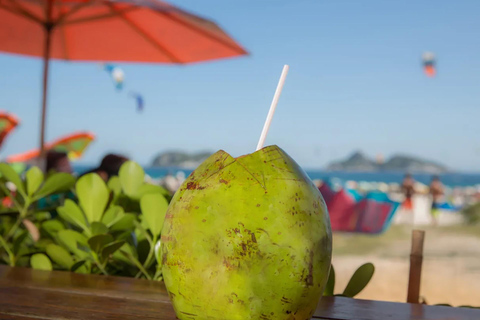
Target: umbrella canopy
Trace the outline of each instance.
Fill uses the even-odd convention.
[[[70,134],[54,141],[54,142],[47,144],[45,149],[60,152],[65,152],[71,160],[75,160],[81,157],[86,149],[89,145],[95,138],[93,134],[86,132],[80,132],[78,133]],[[20,154],[14,155],[7,157],[6,161],[12,163],[24,162],[28,162],[32,160],[37,158],[40,154],[40,149],[34,149]]]
[[[19,121],[14,115],[3,112],[0,112],[0,147],[1,147],[5,139],[11,132],[19,123]]]
[[[0,51],[26,55],[43,57],[44,63],[43,93],[40,148],[44,149],[44,129],[46,113],[46,99],[48,80],[48,63],[51,58],[69,60],[165,63],[181,64],[236,56],[246,54],[245,50],[233,40],[216,24],[161,1],[151,0],[0,0]]]

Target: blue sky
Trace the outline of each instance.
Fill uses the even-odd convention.
[[[52,63],[47,135],[48,141],[76,130],[89,130],[97,134],[97,140],[86,153],[82,163],[96,163],[107,151],[125,154],[143,164],[148,164],[158,152],[174,149],[191,151],[223,149],[236,156],[254,151],[283,65],[290,64],[290,72],[266,144],[278,144],[305,168],[320,168],[332,160],[345,157],[354,150],[362,150],[373,157],[380,152],[387,157],[395,153],[406,153],[433,159],[459,170],[479,171],[480,155],[480,43],[477,39],[480,34],[480,2],[476,0],[467,1],[303,0],[176,0],[171,2],[191,11],[216,21],[252,53],[249,57],[183,66],[122,64],[126,77],[127,92],[117,93],[108,77],[97,64],[58,62]],[[17,114],[22,121],[21,127],[9,137],[1,151],[2,156],[28,150],[38,145],[41,85],[41,62],[37,59],[0,54],[0,108]],[[421,53],[431,51],[437,55],[438,77],[431,79],[422,74]],[[143,114],[136,113],[134,101],[127,96],[128,89],[137,90],[144,95],[146,105]]]

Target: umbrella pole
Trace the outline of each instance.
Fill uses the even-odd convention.
[[[52,29],[48,24],[45,28],[45,40],[43,62],[43,87],[42,108],[41,115],[40,138],[40,151],[39,164],[42,169],[46,172],[46,161],[45,138],[45,127],[46,119],[47,99],[48,85],[49,65],[50,59],[51,39],[51,35]]]

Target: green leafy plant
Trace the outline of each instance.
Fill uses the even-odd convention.
[[[46,180],[40,169],[33,167],[26,172],[24,181],[9,164],[0,163],[0,173],[2,177],[0,181],[0,189],[3,194],[9,201],[11,206],[0,208],[0,249],[1,247],[0,257],[3,261],[11,266],[20,265],[25,265],[25,261],[24,257],[28,257],[36,252],[36,249],[31,247],[40,235],[38,229],[39,225],[37,221],[48,217],[48,213],[39,209],[38,202],[50,196],[65,192],[71,188],[75,182],[75,178],[71,175],[64,173],[57,173],[50,175]],[[13,184],[15,190],[11,191],[7,186],[7,183]],[[41,258],[36,258],[39,262]]]
[[[160,187],[144,183],[144,170],[137,164],[130,161],[121,166],[119,177],[113,177],[107,185],[98,175],[92,173],[81,177],[77,182],[75,187],[78,203],[68,199],[57,211],[61,220],[69,228],[58,230],[51,235],[51,239],[57,243],[57,247],[50,247],[49,257],[60,267],[68,268],[72,271],[144,277],[148,279],[161,279],[160,267],[155,266],[155,245],[159,240],[168,203],[165,197],[166,191]],[[56,256],[58,260],[60,248],[66,250],[71,255],[71,259],[66,260],[66,256],[62,253],[63,261],[55,261]]]
[[[368,284],[373,276],[375,269],[373,263],[366,263],[359,267],[354,273],[343,292],[344,293],[338,294],[334,294],[335,284],[335,271],[333,265],[331,267],[326,287],[324,291],[324,296],[339,296],[348,297],[352,298],[361,292]]]
[[[96,174],[88,174],[76,180],[73,176],[63,173],[54,173],[45,180],[43,174],[36,166],[28,170],[23,180],[8,164],[0,164],[0,196],[8,199],[11,205],[0,207],[0,262],[15,266],[28,266],[43,270],[69,270],[73,272],[88,273],[111,274],[158,280],[162,278],[159,253],[160,235],[165,215],[171,195],[164,188],[143,182],[146,175],[140,165],[128,160],[121,168],[118,176],[113,177],[106,183]],[[11,192],[6,183],[14,184],[16,190]]]

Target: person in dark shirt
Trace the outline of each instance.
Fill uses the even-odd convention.
[[[107,154],[102,160],[100,166],[94,169],[89,171],[82,174],[83,175],[90,173],[97,173],[103,180],[107,182],[112,176],[117,176],[119,172],[120,168],[125,162],[129,160],[129,159],[123,156],[114,154]]]
[[[71,173],[73,172],[67,153],[50,150],[50,151],[47,152],[46,159],[46,172],[48,173],[52,171],[57,172]]]
[[[403,203],[402,206],[404,210],[408,212],[411,216],[412,224],[414,219],[413,214],[413,199],[412,199],[415,192],[414,186],[415,182],[411,174],[406,174],[402,183],[402,190],[404,194],[405,198]]]

